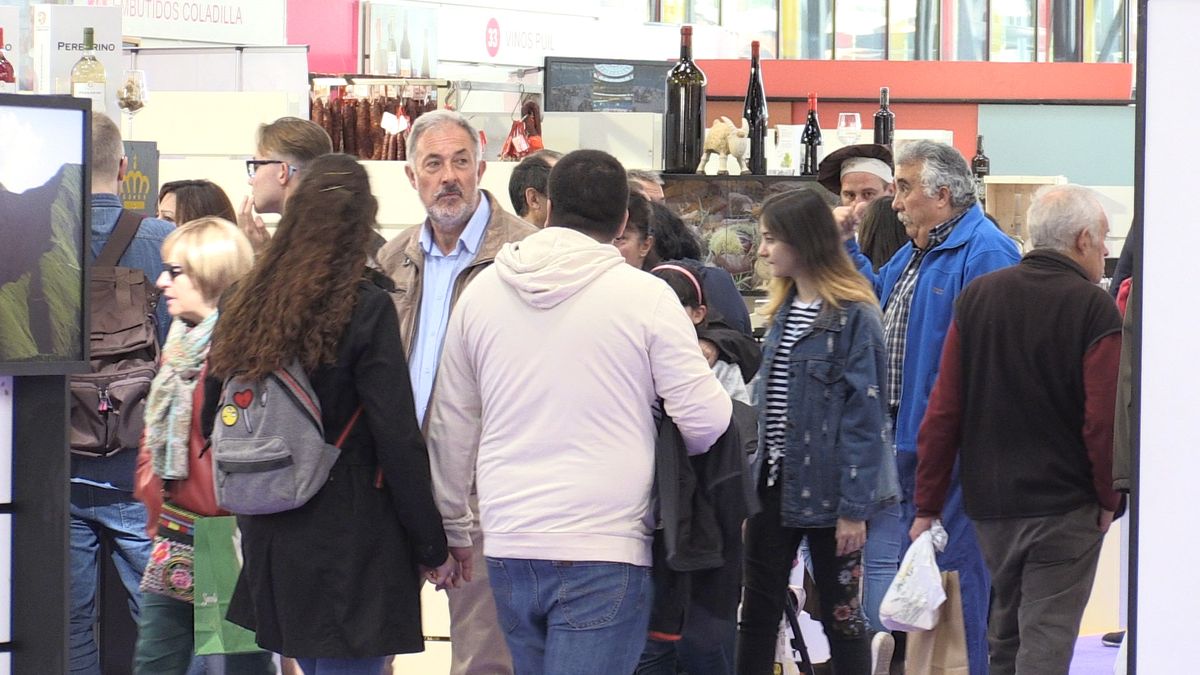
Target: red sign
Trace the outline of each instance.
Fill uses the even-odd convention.
[[[487,25],[485,37],[485,42],[487,51],[490,57],[495,57],[498,52],[500,44],[500,31],[498,22],[495,18],[491,18]]]

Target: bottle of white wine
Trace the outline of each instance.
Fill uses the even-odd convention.
[[[92,100],[92,113],[106,113],[106,74],[103,66],[95,54],[94,31],[93,27],[84,27],[84,55],[73,65],[70,76],[72,96],[79,98],[88,98]]]

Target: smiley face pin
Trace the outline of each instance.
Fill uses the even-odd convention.
[[[220,412],[220,418],[223,424],[228,427],[232,427],[237,423],[239,416],[236,406],[232,405],[224,405]]]

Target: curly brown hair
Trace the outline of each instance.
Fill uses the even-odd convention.
[[[222,308],[209,357],[211,374],[223,378],[235,374],[259,379],[297,359],[309,373],[336,359],[337,349],[357,301],[357,288],[367,261],[367,244],[373,232],[378,205],[370,190],[367,172],[353,157],[343,154],[327,154],[312,161],[303,171],[295,193],[288,199],[283,217],[269,246],[247,277],[235,289]]]

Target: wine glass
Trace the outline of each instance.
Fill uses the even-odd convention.
[[[838,115],[837,136],[838,140],[844,145],[851,145],[857,143],[859,137],[861,132],[861,118],[859,113],[855,112],[843,112]]]
[[[122,83],[118,91],[117,98],[118,107],[131,119],[139,111],[144,107],[149,97],[146,81],[145,71],[136,69],[129,69],[124,71]]]

